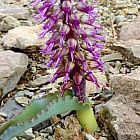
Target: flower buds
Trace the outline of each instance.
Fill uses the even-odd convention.
[[[72,9],[72,3],[69,1],[64,0],[62,4],[62,8],[66,13],[70,13]]]
[[[68,38],[67,44],[70,52],[71,60],[74,61],[74,52],[77,45],[77,41],[74,39],[70,38],[69,40]]]
[[[104,37],[100,35],[101,26],[95,24],[96,20],[98,14],[95,11],[94,7],[88,3],[82,0],[78,0],[76,2],[69,0],[33,0],[33,4],[34,6],[38,5],[38,11],[37,9],[38,14],[36,17],[37,21],[42,22],[43,24],[42,32],[39,36],[40,38],[44,37],[48,33],[50,34],[50,38],[46,42],[45,46],[41,52],[45,55],[48,55],[48,60],[44,67],[53,67],[57,68],[57,69],[51,80],[52,83],[60,77],[63,77],[63,86],[62,84],[61,89],[62,95],[68,88],[73,87],[74,93],[78,98],[80,100],[84,101],[85,95],[85,79],[94,82],[98,86],[99,86],[98,82],[96,78],[92,73],[93,69],[103,70],[103,63],[100,58],[100,52],[103,47],[102,41],[104,41]]]

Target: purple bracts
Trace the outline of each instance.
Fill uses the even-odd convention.
[[[98,16],[98,13],[96,13],[96,1],[94,6],[90,4],[84,0],[77,0],[75,3],[74,0],[33,0],[32,5],[38,7],[37,13],[39,14],[35,17],[38,23],[44,23],[41,34],[39,36],[40,38],[44,37],[48,33],[52,36],[47,40],[45,45],[41,52],[45,55],[49,55],[49,58],[45,64],[45,68],[52,67],[56,67],[57,70],[51,80],[51,82],[55,82],[58,78],[63,77],[63,84],[61,88],[62,95],[68,88],[73,87],[75,96],[77,96],[80,100],[84,100],[85,96],[85,80],[89,80],[96,84],[97,88],[99,85],[97,79],[94,75],[93,70],[98,69],[101,71],[103,70],[103,63],[100,57],[100,53],[104,45],[101,41],[104,41],[104,37],[100,33],[102,27],[98,25],[96,20]]]

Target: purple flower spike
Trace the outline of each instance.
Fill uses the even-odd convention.
[[[64,0],[62,4],[62,9],[67,13],[71,13],[72,5],[72,3],[70,1]]]
[[[74,63],[72,62],[67,62],[65,70],[66,75],[65,76],[63,81],[64,81],[65,84],[69,79],[70,81],[70,77],[69,76],[71,71],[74,67]]]
[[[33,0],[32,2],[32,6],[36,6],[43,0]]]
[[[65,24],[59,27],[61,28],[59,30],[60,34],[61,38],[60,36],[60,42],[59,43],[61,47],[63,44],[64,36],[65,38],[68,33],[69,33],[70,29],[68,25]]]
[[[101,34],[102,26],[96,24],[97,22],[98,15],[95,2],[93,2],[93,5],[89,4],[86,0],[77,0],[76,2],[72,0],[33,0],[32,5],[37,6],[38,10],[37,9],[38,14],[35,18],[39,23],[43,23],[42,31],[39,36],[40,38],[44,37],[48,34],[50,34],[50,38],[46,42],[41,52],[44,56],[45,55],[49,56],[45,64],[45,68],[56,67],[57,69],[52,78],[49,82],[55,82],[58,78],[63,77],[63,84],[60,89],[61,89],[62,96],[66,90],[72,87],[75,96],[77,96],[79,100],[85,101],[86,97],[85,88],[86,80],[91,81],[99,88],[99,84],[97,79],[94,75],[93,71],[95,70],[103,71],[103,64],[104,64],[101,60],[100,53],[104,45],[103,40],[104,42],[104,38]]]
[[[74,39],[70,38],[69,40],[68,38],[67,44],[70,52],[71,60],[74,61],[74,52],[77,45],[77,41]]]

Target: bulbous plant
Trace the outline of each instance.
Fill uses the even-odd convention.
[[[38,15],[35,16],[36,21],[40,24],[43,24],[42,32],[38,36],[42,38],[49,34],[50,38],[46,42],[45,47],[41,51],[42,55],[47,55],[49,59],[45,63],[44,67],[48,68],[52,67],[57,69],[52,78],[49,82],[55,82],[58,78],[63,77],[63,84],[60,88],[61,93],[58,99],[58,94],[48,95],[44,98],[31,102],[33,103],[29,106],[20,114],[3,126],[0,130],[1,137],[5,140],[14,136],[33,126],[54,115],[65,112],[65,111],[76,110],[78,118],[81,124],[87,131],[91,132],[96,131],[98,127],[91,107],[87,100],[86,93],[86,80],[91,81],[95,84],[98,89],[99,85],[97,79],[94,75],[93,70],[97,69],[101,71],[103,70],[103,63],[100,57],[100,52],[103,47],[103,43],[101,43],[105,38],[99,34],[102,27],[98,25],[96,20],[98,16],[95,0],[92,5],[83,0],[79,0],[75,1],[71,0],[34,0],[32,4],[33,6],[37,7]],[[67,95],[67,90],[71,88],[73,89],[72,95]]]
[[[42,1],[39,0],[34,3],[35,6],[41,2],[41,7],[38,9],[39,15],[35,16],[38,22],[44,22],[43,30],[39,37],[45,37],[46,33],[50,33],[51,35],[50,39],[46,43],[45,47],[42,49],[42,53],[49,56],[49,58],[45,64],[46,68],[51,67],[58,68],[50,82],[53,82],[59,78],[63,76],[63,84],[61,87],[61,94],[63,95],[65,91],[71,87],[73,87],[74,95],[78,97],[78,99],[84,101],[86,100],[85,87],[86,79],[95,83],[98,88],[99,86],[96,78],[93,74],[91,70],[98,69],[102,71],[103,69],[103,64],[100,58],[100,51],[104,45],[99,42],[104,39],[103,36],[99,35],[100,26],[96,25],[96,17],[99,16],[95,12],[95,6],[92,6],[82,0],[75,2],[71,0],[60,0],[59,5],[55,6],[56,0],[48,1],[50,0]]]

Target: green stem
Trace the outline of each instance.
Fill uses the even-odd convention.
[[[77,113],[77,117],[82,127],[88,132],[94,132],[98,130],[98,125],[96,121],[96,118],[95,117],[91,106],[87,106],[81,109],[82,110],[77,110],[76,113]]]

